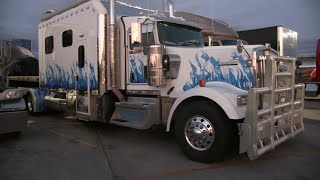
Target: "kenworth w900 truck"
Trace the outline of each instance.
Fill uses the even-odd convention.
[[[247,153],[250,159],[254,159],[304,130],[303,118],[304,88],[303,84],[295,84],[295,59],[281,56],[267,45],[252,45],[244,46],[240,43],[236,46],[204,47],[200,27],[193,23],[174,16],[173,5],[169,0],[170,15],[133,6],[111,0],[109,2],[97,0],[83,0],[57,11],[46,11],[38,27],[39,35],[39,89],[24,89],[28,112],[33,113],[54,110],[64,110],[75,105],[75,115],[80,119],[88,121],[97,121],[144,130],[157,125],[165,125],[167,131],[173,131],[182,150],[190,159],[201,162],[211,162],[223,158],[232,146],[232,142],[239,141],[239,153]],[[279,70],[279,64],[286,67]]]

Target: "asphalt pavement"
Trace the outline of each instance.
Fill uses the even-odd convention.
[[[274,150],[265,154],[256,160],[250,161],[245,154],[231,156],[221,163],[203,164],[191,161],[181,152],[172,134],[166,133],[161,129],[142,131],[98,123],[90,123],[68,118],[64,118],[63,114],[52,114],[36,116],[24,116],[28,121],[28,128],[19,136],[9,134],[0,136],[0,180],[52,180],[72,180],[129,179],[235,179],[247,180],[254,179],[264,180],[279,179],[316,180],[320,179],[320,122],[318,114],[320,110],[320,101],[308,100],[305,105],[307,114],[305,121],[305,132],[279,146]]]

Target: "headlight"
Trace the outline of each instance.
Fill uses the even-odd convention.
[[[22,97],[23,94],[21,90],[6,90],[5,98],[4,100],[18,99]]]
[[[237,96],[237,104],[238,106],[247,105],[247,95],[241,95]]]

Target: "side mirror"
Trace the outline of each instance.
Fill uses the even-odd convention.
[[[241,40],[237,40],[237,49],[238,53],[242,53],[243,47],[243,42]]]
[[[301,64],[302,66],[302,62],[299,60],[297,60],[296,62],[296,66],[298,69]]]
[[[142,40],[141,35],[141,24],[138,22],[135,22],[131,23],[131,43],[140,43],[142,42],[141,38]]]
[[[166,72],[170,71],[170,60],[168,55],[163,55],[162,60],[162,66],[164,70],[164,72]]]
[[[243,44],[243,41],[241,40],[237,40],[237,49],[238,53],[242,53],[243,49],[245,51],[248,57],[247,66],[247,67],[251,67],[253,66],[253,62],[250,55],[245,48]]]

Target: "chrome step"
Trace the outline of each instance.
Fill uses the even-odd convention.
[[[129,97],[127,102],[116,102],[115,105],[115,110],[111,118],[110,123],[111,124],[133,128],[142,130],[149,129],[151,126],[156,125],[161,123],[160,116],[160,100],[156,98],[149,98],[133,97]]]

